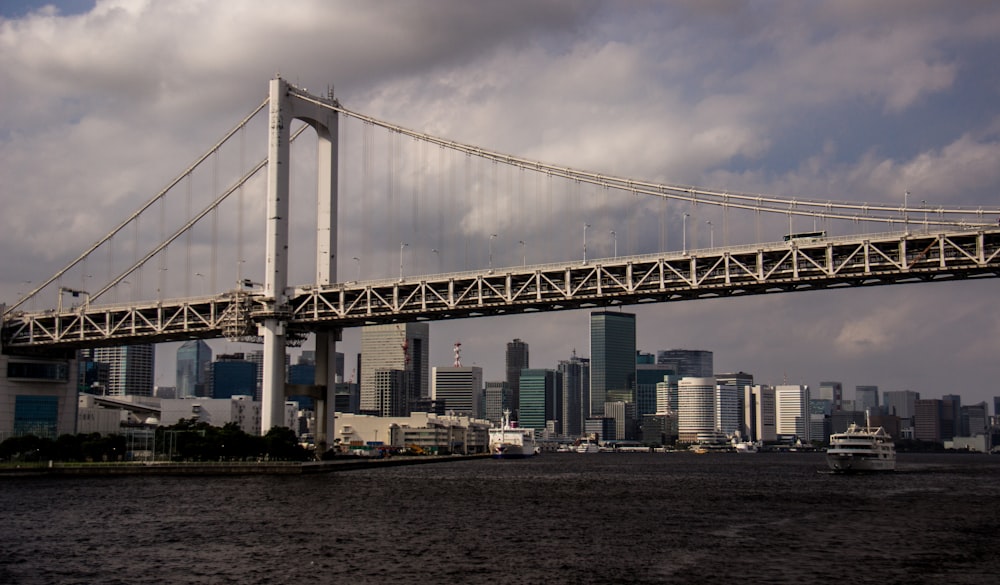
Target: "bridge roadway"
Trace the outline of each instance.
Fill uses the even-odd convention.
[[[120,305],[81,305],[70,309],[11,313],[4,317],[2,332],[5,352],[31,353],[87,347],[219,337],[246,339],[257,336],[257,324],[270,317],[285,321],[287,335],[300,337],[309,332],[384,323],[437,320],[648,303],[864,286],[1000,277],[1000,227],[940,231],[919,229],[903,232],[815,238],[769,243],[540,265],[382,280],[295,287],[289,291],[289,303],[271,311],[261,290],[232,291],[213,296]]]

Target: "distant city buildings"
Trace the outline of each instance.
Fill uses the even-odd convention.
[[[87,349],[80,352],[83,360],[108,364],[107,385],[99,393],[110,396],[152,396],[154,383],[155,352],[153,344],[138,344],[124,346]]]

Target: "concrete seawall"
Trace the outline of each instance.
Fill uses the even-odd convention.
[[[299,475],[328,473],[366,469],[377,469],[400,466],[489,459],[489,455],[457,455],[453,456],[399,456],[387,458],[346,458],[339,460],[304,462],[223,462],[153,463],[138,462],[120,463],[59,463],[0,467],[0,477],[75,476],[155,475],[166,476],[259,475]]]

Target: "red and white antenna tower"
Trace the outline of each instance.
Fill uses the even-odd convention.
[[[454,363],[454,367],[462,367],[461,360],[461,342],[455,342],[454,347],[454,352],[455,356]]]

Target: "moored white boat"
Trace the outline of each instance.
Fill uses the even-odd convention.
[[[497,428],[489,429],[489,446],[490,452],[494,458],[519,458],[530,457],[538,454],[539,450],[536,443],[533,429],[514,426],[509,419],[510,411],[506,409],[503,414],[502,425]]]
[[[600,447],[598,443],[587,440],[581,442],[576,448],[576,453],[596,453],[600,452]]]
[[[831,435],[829,447],[826,454],[827,463],[830,469],[836,472],[894,471],[895,467],[896,457],[894,444],[891,437],[882,427],[860,426],[852,423],[845,432]]]

